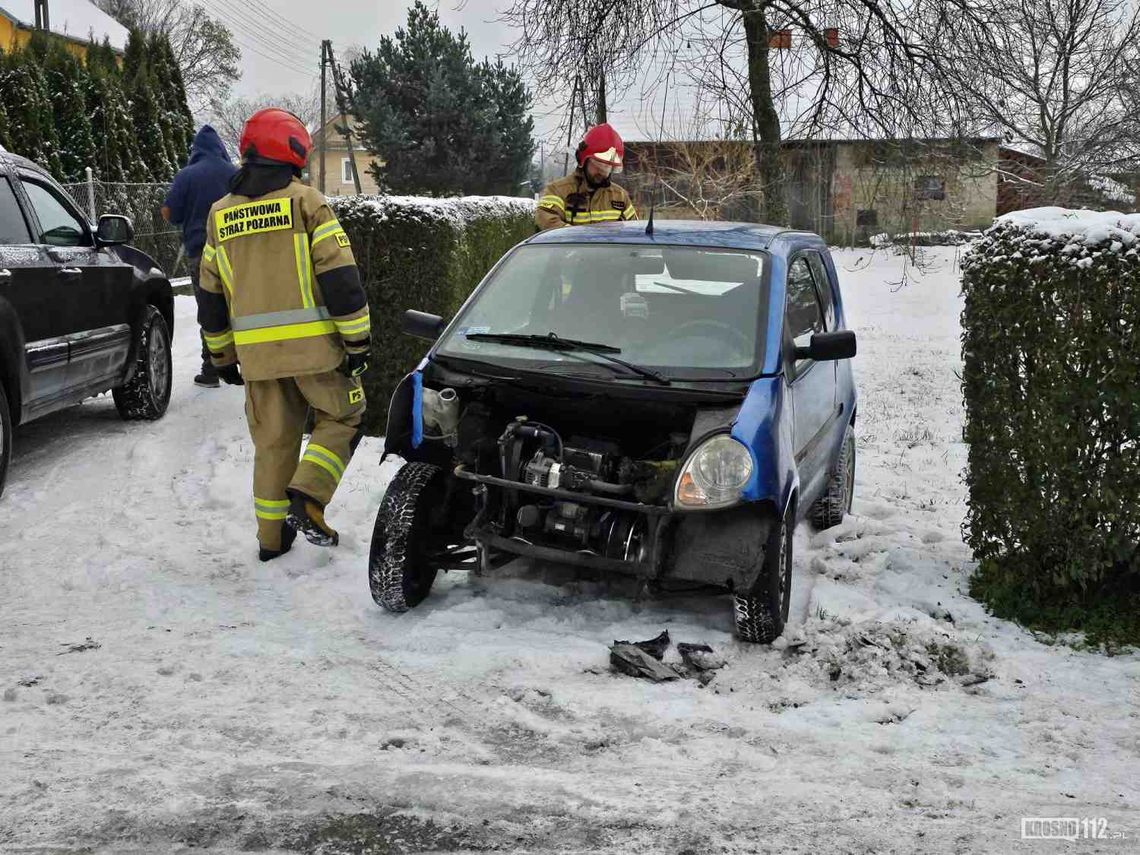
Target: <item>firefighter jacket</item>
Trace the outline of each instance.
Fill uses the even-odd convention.
[[[540,231],[567,225],[581,225],[637,219],[636,210],[627,192],[619,186],[611,183],[607,186],[591,189],[582,170],[578,169],[573,173],[551,183],[545,188],[536,213],[536,221]]]
[[[266,380],[328,372],[340,366],[347,352],[361,352],[370,349],[370,322],[368,305],[347,236],[319,191],[295,179],[285,187],[254,199],[230,193],[212,206],[207,223],[206,243],[201,261],[199,320],[213,363],[219,367],[239,361],[244,378],[251,380]]]

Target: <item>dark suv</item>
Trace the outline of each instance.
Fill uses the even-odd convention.
[[[163,415],[170,400],[173,297],[169,280],[150,257],[127,245],[134,233],[128,218],[106,214],[94,228],[50,175],[34,163],[0,149],[0,488],[2,492],[12,449],[12,427],[109,390],[123,419],[157,419]]]

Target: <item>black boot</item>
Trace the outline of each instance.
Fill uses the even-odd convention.
[[[326,524],[323,515],[323,506],[311,497],[294,490],[286,490],[290,500],[290,504],[287,521],[302,533],[310,543],[320,546],[336,546],[339,541],[339,534]]]
[[[206,359],[203,363],[201,372],[194,377],[194,383],[199,386],[209,388],[219,388],[220,382],[216,369],[211,362]]]
[[[266,562],[281,556],[290,551],[297,534],[297,530],[287,521],[282,527],[280,548],[276,550],[267,549],[262,546],[259,550],[259,561]]]

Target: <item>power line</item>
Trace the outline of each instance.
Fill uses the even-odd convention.
[[[280,20],[293,33],[301,33],[306,35],[316,43],[321,41],[320,37],[308,29],[297,24],[291,20],[285,17],[278,11],[261,0],[246,0],[249,4],[258,9],[268,16],[270,20]]]
[[[262,40],[265,44],[287,53],[299,49],[306,52],[319,46],[316,41],[308,42],[304,39],[298,39],[296,34],[284,34],[274,29],[271,21],[263,21],[240,7],[228,7],[221,4],[220,0],[214,0],[217,4],[214,13],[222,17],[229,16],[228,22],[246,29],[247,35]]]
[[[230,17],[231,10],[209,4],[199,0],[206,9],[234,31],[235,39],[243,36],[250,41],[244,42],[254,53],[269,59],[277,60],[288,67],[309,64],[302,48],[296,45],[281,47],[265,38],[264,34],[258,31],[255,24],[249,24],[244,21]]]

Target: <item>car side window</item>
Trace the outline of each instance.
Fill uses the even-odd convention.
[[[815,252],[807,254],[811,269],[815,277],[828,331],[834,331],[837,327],[836,315],[832,285],[825,265],[821,256]]]
[[[812,334],[824,331],[824,319],[817,294],[817,290],[808,260],[802,256],[795,259],[790,265],[787,280],[786,326],[796,346],[808,346]]]
[[[35,239],[36,243],[60,247],[89,246],[90,242],[87,229],[80,218],[75,215],[54,190],[40,183],[23,179],[23,186],[39,221],[41,232]]]
[[[30,243],[30,233],[11,185],[7,179],[0,175],[0,245],[14,245]]]

